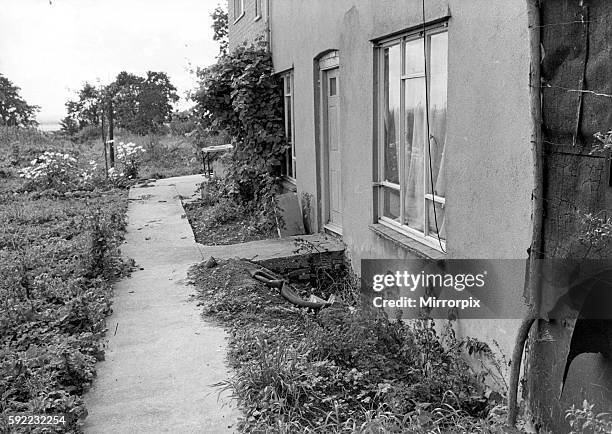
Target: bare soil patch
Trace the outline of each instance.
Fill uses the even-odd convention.
[[[204,245],[229,245],[278,237],[273,231],[263,231],[254,223],[254,219],[242,210],[231,205],[231,203],[222,201],[212,205],[199,201],[185,205],[186,215],[193,230],[197,242]]]

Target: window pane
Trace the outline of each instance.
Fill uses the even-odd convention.
[[[337,93],[337,86],[336,77],[331,77],[329,80],[329,96],[335,96]]]
[[[384,187],[382,189],[382,200],[383,210],[382,215],[389,218],[393,219],[399,222],[400,216],[400,195],[399,191]]]
[[[292,140],[292,106],[291,101],[292,103],[292,99],[289,95],[289,97],[285,97],[285,133],[288,140],[290,143]]]
[[[419,38],[419,39],[411,41],[406,42],[405,47],[405,74],[424,74],[424,57],[423,38]]]
[[[399,130],[400,126],[400,86],[401,66],[400,47],[398,45],[384,49],[384,111],[383,115],[384,145],[384,169],[383,180],[399,184],[399,172],[398,159],[400,134]]]
[[[430,69],[432,74],[437,74],[441,73],[446,74],[447,70],[448,56],[448,33],[446,32],[431,35],[431,52]]]
[[[445,193],[444,158],[443,159],[446,139],[447,97],[447,84],[448,80],[447,65],[448,52],[447,47],[447,32],[436,34],[431,36],[431,67],[430,90],[430,142],[433,184],[436,195],[444,197]],[[426,191],[431,192],[431,187],[429,183]]]
[[[292,148],[291,146],[287,149],[286,158],[286,165],[287,169],[286,175],[290,177],[293,177],[293,161]]]
[[[429,235],[436,237],[439,229],[441,239],[446,239],[445,226],[445,210],[440,203],[435,202],[435,215],[434,212],[434,202],[427,200],[428,214],[428,225]],[[437,222],[437,229],[436,227],[436,220]]]
[[[285,94],[287,95],[291,94],[292,87],[291,84],[291,77],[288,75],[286,75],[284,81],[285,79]]]
[[[293,127],[292,98],[291,94],[292,86],[292,78],[291,73],[288,73],[283,76],[283,91],[285,95],[283,99],[284,111],[284,120],[285,134],[289,147],[284,156],[282,166],[282,174],[291,178],[295,178],[295,169],[293,135]]]
[[[425,107],[426,103],[425,92],[425,79],[422,77],[405,80],[404,111],[405,133],[405,143],[404,160],[406,176],[402,188],[405,203],[404,224],[414,229],[423,231],[424,223],[424,201],[425,163],[424,159],[425,151],[426,124]]]

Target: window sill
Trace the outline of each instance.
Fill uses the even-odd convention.
[[[281,183],[283,190],[288,191],[297,192],[297,186],[296,181],[297,180],[283,176]]]
[[[233,22],[234,25],[239,21],[245,16],[245,12],[243,11],[240,16],[237,17]]]
[[[382,238],[391,242],[395,245],[406,250],[420,258],[437,260],[446,258],[445,254],[439,251],[425,245],[412,238],[407,236],[379,223],[368,226],[370,230]]]
[[[324,226],[324,232],[331,235],[336,237],[342,239],[343,232],[342,227],[334,224],[329,223]]]

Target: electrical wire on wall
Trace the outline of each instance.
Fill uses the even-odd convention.
[[[447,253],[440,236],[440,231],[438,223],[435,196],[436,198],[433,176],[433,170],[431,152],[431,141],[433,138],[430,133],[429,104],[429,81],[427,47],[426,19],[425,6],[425,0],[422,0],[422,21],[423,43],[424,64],[425,80],[425,110],[426,132],[428,151],[429,178],[431,189],[434,220],[438,242],[443,253]],[[423,211],[427,212],[427,208]]]

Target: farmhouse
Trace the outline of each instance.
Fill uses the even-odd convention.
[[[610,51],[605,41],[612,38],[602,18],[612,13],[605,1],[584,2],[565,0],[543,2],[462,0],[309,0],[229,0],[229,29],[230,49],[261,36],[269,42],[276,71],[283,80],[286,135],[291,145],[284,162],[285,189],[296,192],[303,205],[310,199],[303,213],[312,232],[325,232],[343,239],[354,270],[359,273],[361,259],[460,258],[526,259],[532,242],[532,196],[537,180],[534,174],[533,143],[541,136],[546,143],[550,198],[562,197],[590,213],[610,207],[609,162],[578,149],[611,124],[611,100],[584,93],[585,84],[610,95]],[[612,361],[594,347],[574,359],[566,381],[561,380],[575,323],[540,325],[539,332],[553,336],[551,343],[533,346],[544,380],[532,386],[532,401],[547,409],[535,417],[550,426],[563,417],[563,409],[586,398],[606,408],[611,408]],[[502,320],[465,320],[457,323],[457,333],[499,343],[504,354],[511,355],[521,318]],[[577,227],[566,218],[553,220],[551,207],[544,223],[545,253],[571,255],[578,250],[569,231]],[[499,298],[512,300],[523,296],[524,274],[499,281]],[[547,85],[540,89],[540,63]],[[568,167],[564,184],[554,181]],[[534,60],[535,49],[540,57],[540,37],[545,57]],[[533,105],[542,95],[542,114]]]

